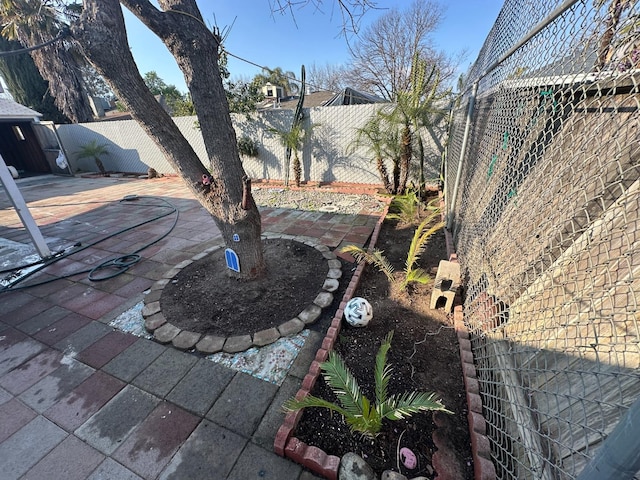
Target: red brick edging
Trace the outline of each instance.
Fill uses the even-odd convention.
[[[310,446],[293,436],[294,431],[304,411],[300,411],[287,413],[283,423],[276,434],[274,445],[274,450],[277,454],[290,459],[304,466],[310,470],[331,480],[337,480],[340,461],[339,457],[326,454],[321,448]],[[358,286],[365,266],[364,262],[358,265],[352,277],[341,302],[331,322],[321,346],[304,379],[301,386],[296,395],[298,399],[308,395],[313,388],[321,372],[320,364],[326,360],[337,339],[341,329],[343,313],[347,303],[352,297]],[[371,252],[377,241],[382,224],[388,212],[390,201],[389,197],[386,206],[376,224],[368,247]]]
[[[490,444],[486,432],[486,421],[483,415],[482,406],[482,400],[480,394],[469,333],[464,320],[463,306],[458,304],[454,306],[454,326],[458,339],[463,377],[467,400],[469,429],[472,458],[474,466],[474,480],[496,480],[496,475],[495,467],[491,459]],[[449,261],[458,262],[454,247],[453,239],[450,231],[445,228],[445,239]],[[436,465],[441,459],[437,450],[433,456],[434,469],[438,470]],[[445,480],[445,478],[438,475],[438,480]],[[443,200],[441,195],[441,206],[443,207]]]

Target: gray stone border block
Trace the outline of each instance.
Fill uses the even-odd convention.
[[[342,265],[339,259],[332,259],[332,260],[328,260],[328,264],[330,269],[341,269]]]
[[[323,284],[322,289],[328,292],[332,292],[336,291],[339,287],[339,283],[337,279],[329,278],[327,278]]]
[[[320,292],[314,300],[313,303],[318,306],[322,308],[326,308],[326,307],[330,306],[333,301],[333,294],[328,292]]]
[[[280,338],[280,334],[277,328],[273,327],[273,328],[268,329],[257,332],[253,335],[253,344],[259,347],[267,345],[275,342]]]
[[[172,343],[174,347],[180,350],[186,351],[187,350],[193,349],[200,339],[202,335],[201,334],[185,330],[182,330],[177,336],[172,339]]]
[[[243,335],[237,336],[228,337],[225,342],[222,350],[227,353],[238,353],[246,350],[253,346],[251,335]]]
[[[171,279],[175,277],[181,270],[180,268],[173,267],[162,275],[163,278]]]
[[[157,281],[151,286],[150,291],[161,290],[169,283],[170,279],[166,279],[164,278],[162,279]]]
[[[142,314],[143,318],[146,318],[161,312],[161,309],[159,301],[155,302],[147,303],[146,302],[142,310]]]
[[[342,270],[340,269],[330,269],[327,275],[328,278],[337,279],[341,278],[342,276]]]
[[[278,330],[283,337],[288,336],[294,335],[300,332],[305,328],[305,323],[297,317],[282,324],[278,327]]]
[[[146,318],[144,323],[146,330],[152,333],[160,327],[167,323],[167,321],[163,314],[160,312]]]
[[[165,344],[169,343],[182,331],[171,323],[166,323],[154,331],[154,339],[160,343]]]
[[[302,321],[307,325],[314,323],[319,317],[322,311],[321,307],[313,303],[304,310],[298,314],[298,318]]]
[[[194,347],[200,352],[206,354],[213,354],[221,351],[227,338],[217,336],[209,335],[205,335]]]

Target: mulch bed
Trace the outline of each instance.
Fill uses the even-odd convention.
[[[375,399],[373,373],[376,354],[382,341],[389,331],[395,331],[387,361],[393,368],[393,375],[389,388],[390,394],[418,390],[436,392],[446,408],[455,413],[446,416],[448,441],[457,458],[457,479],[473,479],[473,471],[467,420],[467,407],[457,340],[451,318],[441,309],[429,310],[433,282],[426,285],[412,285],[405,293],[392,288],[384,275],[371,266],[367,266],[356,295],[366,298],[372,304],[374,317],[366,328],[350,327],[345,323],[334,349],[343,359],[357,380],[364,395],[371,399]],[[293,435],[308,444],[319,447],[331,455],[342,456],[348,452],[356,453],[365,459],[378,475],[388,469],[400,472],[410,478],[421,476],[433,478],[435,474],[430,460],[435,448],[431,438],[435,427],[432,412],[419,413],[400,421],[385,421],[380,435],[373,440],[364,439],[358,434],[352,434],[343,419],[325,409],[306,408]],[[385,220],[376,247],[383,251],[400,276],[415,227]],[[444,235],[442,229],[431,238],[419,264],[435,277],[439,261],[447,257]],[[403,446],[411,449],[418,457],[418,466],[411,471],[399,462],[397,453]],[[335,396],[320,377],[311,393],[334,402]]]

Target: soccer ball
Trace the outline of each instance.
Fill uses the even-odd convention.
[[[344,317],[349,325],[359,327],[364,327],[370,322],[373,316],[372,308],[370,304],[366,299],[359,297],[353,297],[346,305],[344,312]]]

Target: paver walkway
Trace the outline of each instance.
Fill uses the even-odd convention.
[[[198,356],[114,330],[107,323],[142,299],[143,292],[175,265],[222,240],[211,219],[178,179],[132,180],[67,178],[47,176],[20,181],[19,186],[51,249],[80,242],[85,249],[46,268],[38,281],[88,270],[108,259],[134,252],[170,230],[176,215],[171,215],[97,242],[120,230],[169,211],[158,199],[140,199],[134,202],[119,202],[125,195],[156,196],[169,200],[180,212],[178,222],[166,237],[139,253],[144,259],[122,274],[103,281],[92,281],[84,274],[0,294],[0,478],[59,479],[310,479],[317,478],[273,452],[273,440],[283,418],[280,407],[285,399],[295,394],[322,339],[312,331],[281,387],[226,368]],[[313,236],[334,249],[343,242],[365,243],[377,219],[376,214],[340,215],[266,208],[262,210],[263,230]],[[0,192],[0,265],[24,261],[24,244],[31,243],[3,188]]]

